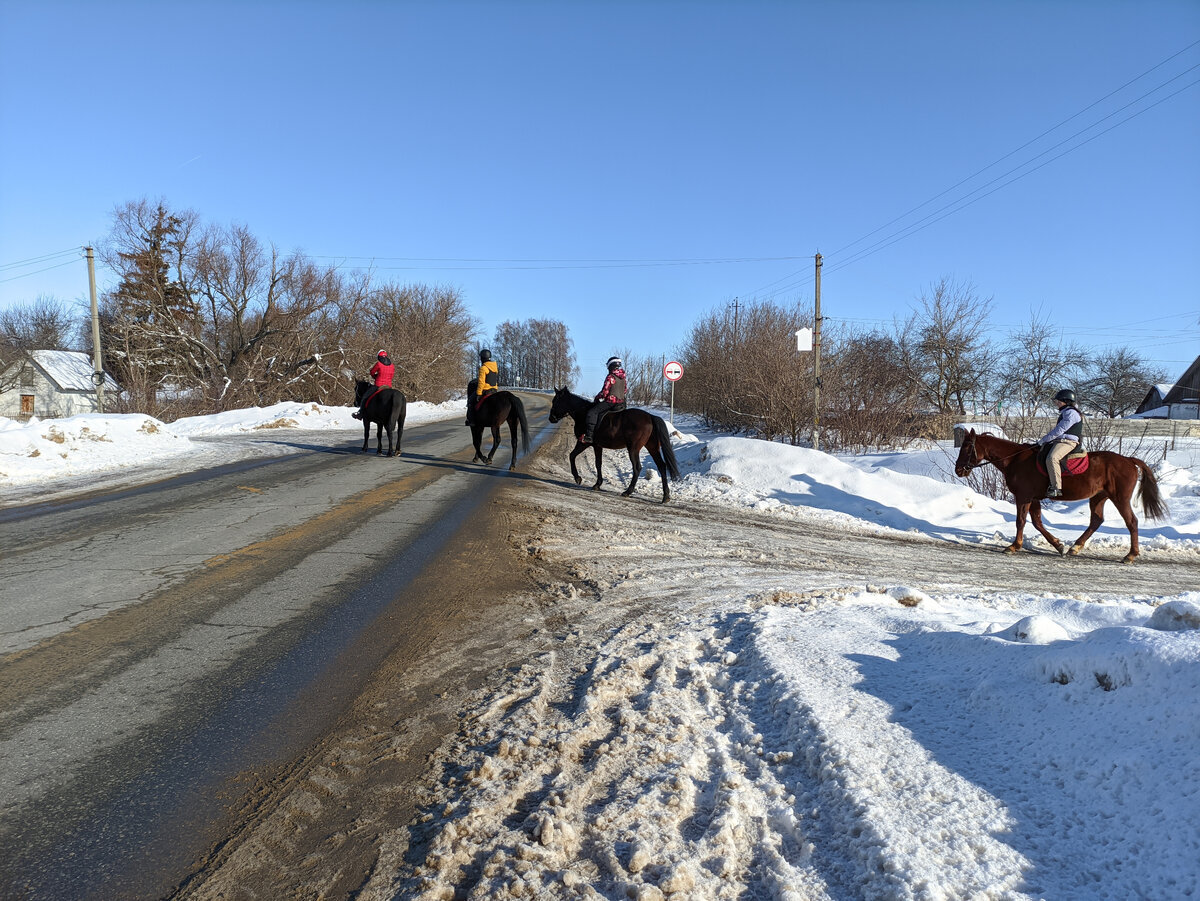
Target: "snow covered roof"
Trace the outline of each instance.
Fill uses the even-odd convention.
[[[61,391],[94,391],[94,384],[92,380],[93,366],[91,358],[84,352],[56,350],[38,350],[30,352],[31,359],[55,384]],[[104,386],[106,390],[119,390],[119,385],[106,373]]]

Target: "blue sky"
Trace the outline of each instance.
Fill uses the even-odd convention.
[[[0,308],[48,294],[70,301],[87,299],[86,268],[76,250],[108,233],[114,207],[143,197],[194,210],[207,222],[245,224],[262,240],[352,267],[373,263],[382,278],[459,286],[488,338],[503,319],[557,318],[571,328],[587,394],[599,388],[604,360],[615,347],[670,358],[696,319],[737,299],[812,303],[812,254],[823,253],[822,307],[831,324],[887,327],[942,277],[968,282],[993,301],[996,338],[1040,313],[1087,346],[1128,345],[1177,376],[1200,351],[1200,4],[1192,0],[992,2],[439,2],[66,3],[0,0]]]

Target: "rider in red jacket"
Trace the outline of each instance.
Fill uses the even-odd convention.
[[[379,350],[377,357],[377,361],[370,370],[370,374],[377,389],[393,386],[394,367],[386,350]],[[363,414],[361,409],[352,414],[352,418],[361,419]],[[373,396],[374,392],[366,398]],[[366,399],[363,401],[365,407]]]

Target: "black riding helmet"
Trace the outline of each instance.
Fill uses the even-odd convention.
[[[491,361],[491,353],[489,349],[482,349],[479,353],[481,363],[485,363]]]
[[[1073,405],[1076,403],[1076,398],[1074,392],[1068,389],[1062,389],[1054,396],[1054,400]]]

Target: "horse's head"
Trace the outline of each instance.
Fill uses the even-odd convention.
[[[955,474],[960,477],[966,477],[972,470],[983,462],[978,455],[976,444],[978,436],[973,429],[968,431],[963,440],[955,466]]]
[[[368,383],[360,380],[355,383],[355,389],[354,406],[361,406],[363,400],[372,386]]]
[[[549,422],[553,424],[557,423],[565,416],[569,415],[571,408],[571,395],[569,387],[565,386],[561,388],[555,387],[555,391],[549,415]]]

